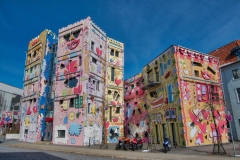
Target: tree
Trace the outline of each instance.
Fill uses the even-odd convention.
[[[226,152],[222,144],[222,140],[219,132],[219,126],[216,121],[216,116],[215,118],[214,112],[216,109],[217,105],[214,105],[213,100],[213,96],[215,96],[218,98],[214,100],[216,101],[217,99],[219,103],[218,105],[221,107],[221,103],[223,99],[224,98],[219,98],[219,95],[218,94],[214,92],[213,88],[217,86],[218,87],[222,85],[218,84],[215,84],[214,86],[214,82],[210,82],[209,95],[209,103],[204,107],[209,108],[210,108],[214,124],[214,125],[216,132],[217,143],[215,143],[215,139],[213,142],[214,144],[213,149],[213,153],[216,154],[226,154]],[[213,133],[213,138],[214,138],[214,134]]]

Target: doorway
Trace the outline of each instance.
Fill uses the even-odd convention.
[[[175,130],[174,123],[170,123],[171,127],[171,132],[173,144],[176,144],[177,140],[176,139],[176,131]]]

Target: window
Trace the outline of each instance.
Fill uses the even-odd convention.
[[[144,108],[147,110],[148,109],[147,104],[144,104]]]
[[[112,107],[109,107],[109,113],[110,111],[109,116],[109,121],[112,122]]]
[[[95,80],[94,80],[92,82],[95,86]]]
[[[155,91],[151,92],[150,91],[150,96],[153,97],[157,98],[157,92]]]
[[[88,82],[91,83],[91,78],[90,79],[89,77]]]
[[[195,70],[194,69],[194,73],[195,77],[199,77],[199,71]]]
[[[91,45],[91,51],[94,51],[94,42],[92,40]]]
[[[115,91],[114,92],[113,98],[115,99],[118,93],[119,92]]]
[[[134,84],[131,84],[131,89],[134,89]]]
[[[138,86],[140,86],[140,82],[139,81],[135,84]]]
[[[155,68],[155,70],[156,82],[159,82],[159,75],[158,68]]]
[[[196,83],[196,90],[197,100],[200,101],[207,102],[208,101],[208,97],[207,86],[206,84],[202,84],[198,83],[197,85]]]
[[[125,87],[125,92],[129,91],[128,90],[128,87]]]
[[[33,69],[33,67],[30,68],[30,73],[32,73]]]
[[[25,129],[24,132],[24,134],[28,134],[28,129]]]
[[[88,114],[92,113],[91,112],[91,105],[90,107],[91,103],[88,103]]]
[[[207,69],[209,71],[213,74],[215,75],[216,73],[212,68],[208,66]]]
[[[141,109],[139,107],[138,110],[139,114],[142,114]]]
[[[102,49],[102,45],[100,45],[100,49]]]
[[[115,99],[117,102],[119,100],[120,96],[119,94],[118,94]]]
[[[114,76],[115,70],[112,66],[111,71],[111,81],[114,81],[114,78],[115,74]]]
[[[58,138],[65,138],[65,130],[58,130]]]
[[[213,86],[212,84],[210,88],[211,92],[211,96],[212,102],[218,102],[219,100],[218,87],[219,86]]]
[[[119,57],[119,52],[117,50],[115,53],[116,58],[117,57]]]
[[[132,114],[134,117],[135,113],[135,110],[133,110]]]
[[[240,101],[240,88],[238,88],[236,89],[238,100],[239,103]]]
[[[168,101],[169,103],[173,103],[174,101],[174,96],[173,89],[173,85],[171,84],[170,83],[167,87],[168,95]]]
[[[147,75],[148,83],[152,82],[151,72],[153,71],[149,71],[148,73],[147,71]]]
[[[108,90],[108,95],[111,95],[112,91],[111,93],[111,90]]]
[[[110,54],[112,56],[114,56],[114,51],[115,50],[111,49]]]
[[[197,66],[202,67],[202,64],[197,62],[193,62],[193,66]]]
[[[79,59],[79,66],[83,65],[82,64],[82,56],[80,56]]]
[[[60,69],[62,69],[66,67],[64,66],[66,65],[62,64],[60,65]]]
[[[74,98],[70,98],[70,106],[68,107],[74,107]]]
[[[114,113],[119,114],[120,112],[120,107],[117,107],[116,110],[116,112]]]
[[[236,70],[232,70],[233,75],[234,79],[236,79],[240,78],[240,73],[238,69],[234,69]]]
[[[97,81],[96,89],[99,91],[100,81]]]
[[[36,51],[34,51],[33,56],[33,58],[35,58],[37,54]]]
[[[64,39],[67,41],[69,41],[70,35],[71,34],[66,34],[68,35],[64,35]]]
[[[96,60],[93,56],[92,58],[92,62],[96,64],[97,62],[97,58]]]

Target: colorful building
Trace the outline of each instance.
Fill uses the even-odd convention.
[[[21,120],[21,115],[20,111],[21,103],[21,99],[23,90],[19,88],[14,87],[0,82],[0,135],[7,132],[8,133],[10,132],[15,133],[19,133],[20,124]]]
[[[124,81],[124,87],[125,91],[124,96],[124,103],[125,101],[124,108],[125,113],[124,116],[124,133],[125,137],[139,137],[143,139],[143,142],[148,142],[149,140],[149,130],[150,132],[149,123],[148,106],[146,100],[146,94],[145,90],[141,89],[144,87],[144,79],[142,73],[140,73]],[[153,119],[157,121],[157,116],[156,119]]]
[[[123,89],[124,61],[124,47],[123,43],[117,41],[110,38],[108,38],[108,47],[106,65],[106,86],[105,90],[107,105],[106,103],[106,108],[104,108],[105,126],[105,132],[103,132],[107,137],[107,143],[116,143],[118,142],[118,138],[124,134],[124,108]],[[107,134],[105,134],[106,132],[107,130]]]
[[[123,44],[107,38],[105,33],[93,23],[89,16],[88,18],[67,26],[59,30],[58,52],[57,53],[55,99],[53,131],[53,144],[81,145],[96,144],[101,143],[107,133],[105,132],[104,127],[118,130],[113,130],[108,134],[108,142],[114,142],[115,134],[119,135],[121,127],[119,121],[114,119],[106,120],[104,117],[108,116],[110,118],[116,115],[108,113],[116,109],[108,109],[108,97],[106,94],[106,88],[110,88],[110,84],[112,84],[118,92],[117,96],[119,100],[112,102],[117,102],[115,107],[122,105],[121,88],[122,84],[119,80],[123,75],[121,68],[123,65]],[[114,81],[109,82],[107,79],[109,67],[108,64],[112,65],[112,58],[114,58],[114,62],[119,62],[115,64],[116,70],[114,70]],[[117,51],[119,57],[115,56],[115,58],[108,55],[108,44]],[[112,47],[113,46],[112,42],[116,43],[116,47]],[[114,137],[113,139],[111,134],[113,132]],[[115,81],[117,82],[115,86]],[[115,94],[114,89],[113,92]]]
[[[167,137],[173,140],[173,143],[179,146],[191,146],[212,144],[212,143],[217,141],[217,130],[219,137],[224,144],[228,139],[223,100],[223,92],[221,84],[221,75],[219,69],[219,59],[193,50],[178,46],[171,46],[143,68],[142,72],[144,79],[146,94],[146,100],[149,107],[150,125],[150,135],[152,135],[155,143],[162,143],[164,138]],[[214,122],[213,115],[215,116],[216,127]]]
[[[20,139],[21,141],[34,142],[44,140],[51,140],[52,138],[53,107],[53,100],[52,84],[54,69],[54,60],[56,49],[56,35],[51,31],[46,29],[37,37],[31,40],[28,45],[28,50],[26,53],[26,58],[24,80],[24,88],[22,100],[21,120]]]

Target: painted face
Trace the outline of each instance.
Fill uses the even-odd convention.
[[[67,43],[68,49],[71,50],[75,49],[79,44],[80,43],[80,39],[75,39],[79,37],[74,37],[73,33],[70,38],[72,37],[72,40]]]

